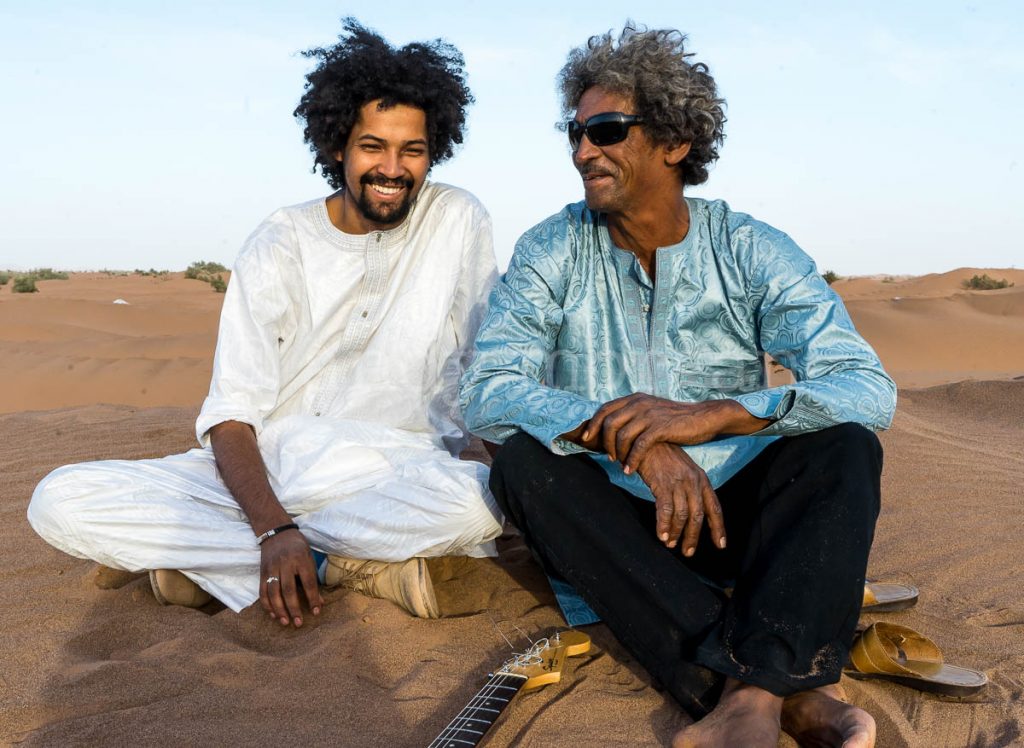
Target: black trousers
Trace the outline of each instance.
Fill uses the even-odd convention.
[[[683,557],[680,546],[668,550],[655,536],[655,506],[613,485],[604,470],[586,455],[557,456],[527,434],[514,435],[497,453],[490,477],[491,489],[509,520],[517,526],[545,568],[569,581],[637,661],[697,719],[715,707],[726,675],[784,696],[838,681],[854,635],[862,599],[866,565],[880,503],[881,446],[873,433],[858,425],[846,424],[775,441],[716,492],[723,508],[728,548],[715,549],[705,526],[693,558]]]

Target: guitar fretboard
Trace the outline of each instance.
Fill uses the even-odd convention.
[[[498,718],[511,700],[523,686],[527,680],[527,676],[504,673],[499,673],[490,677],[487,683],[467,704],[455,719],[429,744],[428,748],[465,748],[478,745],[486,733]]]

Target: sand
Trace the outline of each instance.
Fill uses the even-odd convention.
[[[22,296],[0,287],[0,508],[3,656],[0,678],[0,745],[243,745],[426,746],[509,653],[502,632],[519,646],[562,625],[551,594],[529,554],[514,534],[502,539],[500,559],[468,561],[452,580],[437,585],[440,602],[450,616],[437,622],[412,619],[391,604],[345,591],[329,592],[323,615],[298,631],[279,629],[257,607],[237,615],[214,604],[200,610],[160,607],[142,578],[110,591],[95,587],[95,565],[63,555],[34,536],[24,517],[34,483],[55,466],[84,459],[153,457],[193,447],[192,423],[207,386],[221,296],[199,281],[77,274],[70,280],[40,282],[41,293]],[[1000,746],[1024,743],[1024,595],[1019,580],[1020,489],[1024,450],[1024,271],[965,269],[942,275],[886,282],[884,278],[843,280],[836,284],[857,323],[902,387],[894,428],[881,436],[886,452],[883,505],[868,573],[877,578],[911,582],[922,588],[920,604],[908,612],[863,617],[909,625],[933,637],[951,662],[984,670],[991,682],[983,694],[961,701],[878,682],[842,681],[852,700],[876,716],[880,746]],[[517,698],[487,740],[492,746],[664,745],[688,719],[601,626],[587,627],[596,644],[590,654],[570,660],[562,682]],[[959,280],[982,271],[1018,283],[1004,291],[966,292]]]

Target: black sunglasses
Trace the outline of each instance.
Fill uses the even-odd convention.
[[[630,115],[619,112],[605,112],[589,117],[585,122],[580,123],[575,120],[569,120],[566,124],[568,138],[573,151],[579,149],[584,133],[594,146],[606,146],[621,142],[628,136],[629,128],[644,123],[638,115]]]

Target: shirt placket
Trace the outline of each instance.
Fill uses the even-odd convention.
[[[639,278],[638,261],[634,258],[621,275],[625,291],[624,295],[627,326],[632,350],[636,352],[631,366],[634,376],[637,377],[638,391],[650,392],[653,386],[653,370],[651,365],[649,335],[649,316],[651,308],[650,289],[633,276],[635,272]]]
[[[359,354],[365,347],[374,328],[374,322],[378,316],[384,292],[388,271],[386,251],[382,245],[384,235],[380,232],[368,233],[363,252],[364,274],[359,286],[351,317],[346,325],[336,353],[330,364],[314,399],[313,414],[318,417],[328,412],[332,406],[343,382]]]

